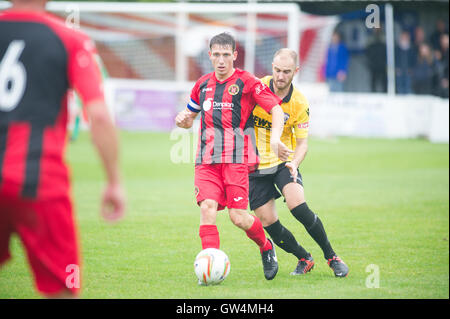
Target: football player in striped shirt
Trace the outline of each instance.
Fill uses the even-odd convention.
[[[277,245],[285,251],[294,255],[298,258],[297,266],[292,275],[300,275],[308,272],[314,267],[314,261],[312,257],[296,240],[292,233],[280,223],[275,206],[275,200],[281,196],[281,192],[291,213],[305,228],[311,237],[316,241],[323,251],[325,258],[337,277],[346,277],[349,270],[347,266],[335,253],[329,241],[321,220],[317,215],[310,210],[305,200],[302,178],[298,168],[304,159],[308,148],[307,142],[309,122],[309,106],[306,99],[292,83],[293,78],[299,69],[297,54],[291,49],[281,49],[275,53],[272,65],[273,75],[264,77],[262,81],[282,100],[281,106],[284,112],[284,127],[281,141],[295,152],[289,156],[287,161],[276,158],[272,153],[270,147],[271,130],[272,122],[261,107],[257,106],[253,112],[254,116],[256,138],[261,160],[258,169],[250,175],[250,207],[260,219],[266,231]]]
[[[201,211],[199,234],[203,249],[220,247],[219,233],[216,224],[216,218],[218,211],[228,208],[229,216],[233,224],[245,231],[246,235],[258,245],[261,253],[265,278],[269,280],[274,278],[278,270],[278,266],[274,246],[266,237],[260,220],[247,212],[248,202],[248,173],[256,168],[259,162],[252,119],[252,111],[257,103],[272,118],[273,130],[270,143],[276,154],[285,162],[291,152],[280,140],[283,123],[283,112],[279,105],[281,100],[271,92],[267,86],[251,74],[234,67],[237,54],[234,38],[225,32],[211,38],[209,54],[214,71],[201,77],[195,84],[191,92],[190,101],[185,110],[181,111],[176,118],[177,127],[190,128],[196,116],[201,114],[199,137],[195,167],[195,191],[196,199]]]
[[[125,199],[119,171],[119,145],[115,128],[105,103],[101,74],[95,59],[96,51],[94,43],[84,33],[67,27],[62,19],[45,12],[46,0],[13,0],[11,9],[0,12],[0,266],[11,257],[9,247],[12,234],[17,233],[25,249],[37,290],[46,297],[66,298],[79,296],[81,287],[80,254],[71,193],[70,176],[64,157],[67,139],[67,127],[68,115],[67,98],[69,89],[77,89],[90,121],[90,132],[106,173],[107,183],[102,199],[101,212],[105,220],[114,222],[122,218],[125,210]]]

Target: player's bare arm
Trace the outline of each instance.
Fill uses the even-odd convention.
[[[101,99],[90,103],[86,106],[91,126],[91,138],[97,150],[104,165],[107,181],[107,185],[104,191],[101,209],[101,214],[106,221],[113,222],[117,221],[122,218],[125,210],[125,196],[121,184],[120,176],[119,172],[118,139],[116,130],[108,111],[106,104]]]
[[[178,113],[175,119],[175,122],[178,127],[188,129],[192,127],[194,119],[197,117],[198,113],[190,111],[189,109],[185,108],[184,110]]]
[[[288,162],[285,164],[288,168],[292,176],[294,181],[296,181],[298,173],[297,169],[304,159],[308,150],[308,142],[307,138],[297,138],[296,141],[296,147],[294,151],[294,155],[292,161]]]
[[[272,108],[271,112],[272,118],[272,124],[271,137],[270,142],[271,148],[279,158],[283,161],[287,161],[290,154],[294,152],[288,148],[285,144],[281,142],[281,137],[283,129],[284,123],[284,113],[281,106],[277,105]]]

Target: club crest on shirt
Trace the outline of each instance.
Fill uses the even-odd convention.
[[[230,85],[228,89],[228,93],[233,96],[239,93],[239,86],[235,84],[231,84],[233,85]]]
[[[286,123],[289,119],[290,118],[290,114],[286,113],[284,113],[284,121],[285,125]]]

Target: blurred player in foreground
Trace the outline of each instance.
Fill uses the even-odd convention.
[[[248,237],[258,245],[261,253],[265,278],[269,280],[274,278],[278,270],[274,244],[266,238],[260,219],[247,213],[248,201],[248,171],[255,168],[259,162],[255,142],[255,138],[251,114],[256,104],[261,105],[262,109],[273,117],[273,133],[270,142],[275,152],[282,160],[286,160],[291,152],[280,140],[283,124],[283,113],[279,104],[281,100],[272,93],[266,85],[249,73],[234,67],[237,54],[234,38],[226,32],[211,38],[209,56],[215,71],[203,76],[196,82],[191,92],[191,99],[186,109],[180,112],[176,118],[177,127],[190,128],[197,115],[201,113],[201,121],[195,169],[195,183],[196,199],[201,211],[199,234],[203,248],[219,248],[220,243],[216,220],[218,211],[228,207],[230,218],[233,224],[245,231]]]
[[[261,158],[258,170],[250,174],[250,207],[260,219],[265,229],[276,244],[286,252],[294,254],[299,260],[296,268],[292,274],[297,275],[306,273],[314,267],[314,261],[312,257],[296,240],[292,233],[280,223],[276,211],[275,200],[281,196],[278,190],[282,192],[288,207],[294,217],[303,224],[309,234],[319,245],[323,251],[325,258],[337,277],[345,277],[348,273],[348,266],[334,253],[320,218],[310,210],[305,200],[302,178],[297,169],[304,159],[308,148],[307,140],[309,121],[309,106],[304,96],[293,86],[292,81],[299,69],[297,54],[289,49],[281,49],[275,53],[272,65],[273,75],[264,77],[262,81],[282,100],[281,106],[284,112],[284,129],[280,140],[295,152],[289,156],[288,161],[280,160],[273,155],[270,148],[271,128],[271,119],[258,105],[253,112],[254,116],[257,145]]]
[[[120,180],[118,165],[118,142],[115,128],[105,105],[100,72],[95,61],[95,47],[88,37],[78,31],[66,27],[63,21],[46,13],[44,0],[12,0],[12,8],[0,13],[0,265],[10,258],[9,243],[12,233],[18,234],[25,248],[37,290],[46,297],[63,298],[76,297],[80,291],[79,279],[72,275],[79,275],[80,259],[77,234],[70,191],[69,173],[63,158],[67,138],[67,122],[68,118],[67,95],[70,88],[76,89],[83,101],[90,121],[92,140],[99,153],[106,172],[107,183],[102,200],[101,213],[106,220],[112,222],[119,220],[124,213],[125,199]]]

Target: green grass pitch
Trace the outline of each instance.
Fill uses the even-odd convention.
[[[335,278],[325,261],[318,245],[309,237],[304,229],[290,214],[281,199],[276,202],[280,219],[293,233],[301,244],[313,254],[316,264],[312,272],[300,277],[289,276],[297,263],[294,257],[277,248],[279,271],[275,279],[269,282],[264,279],[259,251],[243,232],[232,225],[226,212],[219,213],[217,222],[221,238],[221,247],[229,256],[231,263],[231,273],[220,286],[201,287],[197,285],[193,267],[194,258],[201,248],[198,232],[199,210],[194,201],[193,163],[175,164],[170,161],[170,151],[176,141],[170,139],[169,134],[121,132],[121,162],[128,201],[127,217],[118,225],[107,225],[99,217],[99,198],[103,184],[103,172],[87,133],[82,133],[77,141],[68,146],[67,159],[72,168],[74,201],[76,207],[82,253],[82,298],[149,298],[153,299],[216,298],[380,298],[384,299],[399,298],[449,298],[449,144],[432,144],[423,140],[394,140],[341,138],[326,140],[310,138],[309,152],[301,168],[308,205],[322,220],[334,249],[351,268],[348,278]],[[41,298],[34,290],[29,269],[19,240],[14,236],[11,245],[12,259],[0,271],[0,298]]]

